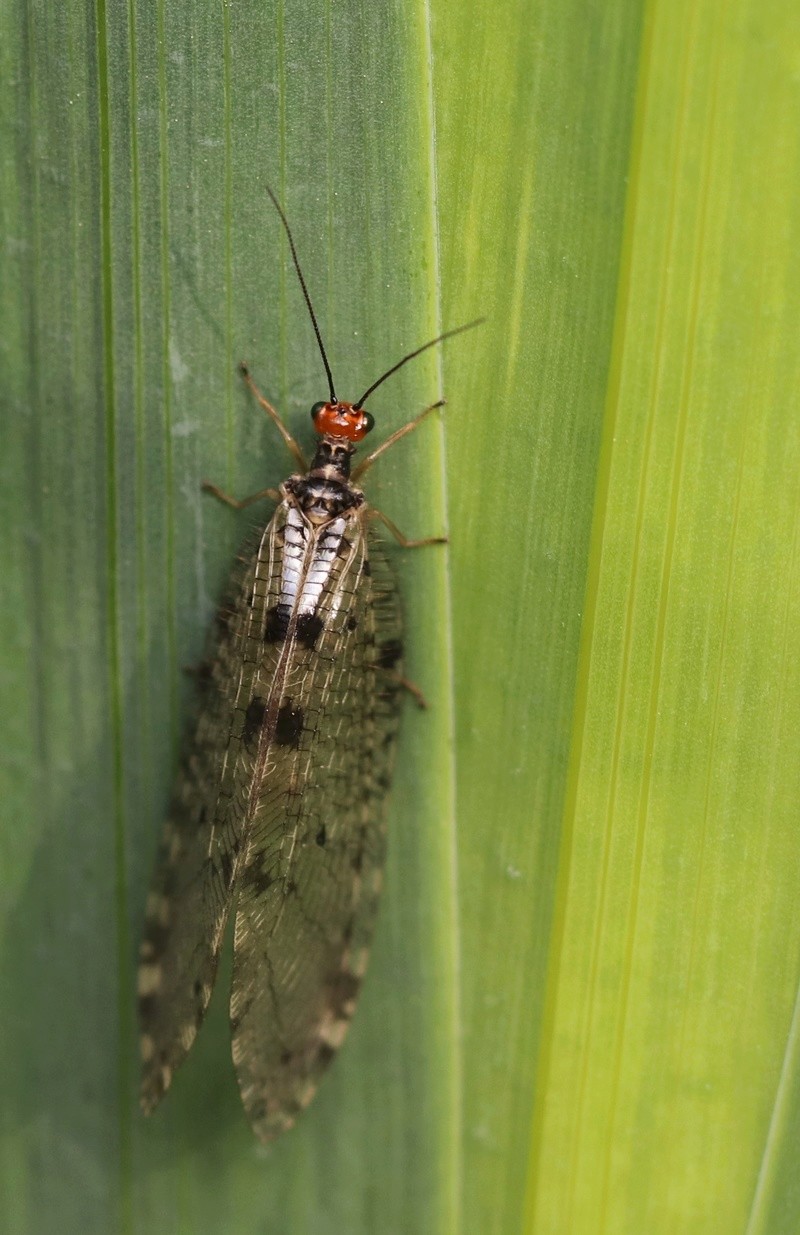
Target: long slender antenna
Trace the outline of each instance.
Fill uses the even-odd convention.
[[[353,406],[356,410],[362,408],[367,398],[388,378],[409,361],[440,342],[466,331],[483,323],[486,319],[482,317],[469,323],[447,331],[406,355],[374,382]]]
[[[290,227],[281,205],[268,184],[266,190],[281,219],[287,235],[294,264],[311,318],[328,381],[331,400],[334,405],[338,402],[335,392],[332,374],[315,314],[310,297],[300,265]]]

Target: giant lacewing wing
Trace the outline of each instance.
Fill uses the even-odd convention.
[[[233,975],[230,1008],[233,1057],[243,1104],[256,1136],[267,1142],[291,1126],[311,1099],[348,1029],[367,961],[381,887],[385,847],[384,817],[403,689],[401,627],[396,587],[371,525],[380,517],[405,545],[436,541],[406,542],[353,483],[385,448],[409,431],[439,402],[398,431],[351,473],[351,455],[373,424],[362,404],[382,381],[413,356],[466,327],[450,331],[404,357],[353,403],[339,402],[286,217],[270,191],[286,231],[328,378],[330,400],[311,409],[319,441],[311,466],[243,367],[248,385],[277,425],[301,467],[276,492],[277,510],[236,573],[227,604],[218,613],[216,641],[206,665],[198,721],[183,758],[148,897],[138,976],[143,1110],[152,1111],[196,1038],[212,993],[222,941],[231,914],[235,914]],[[242,504],[207,486],[233,506]]]

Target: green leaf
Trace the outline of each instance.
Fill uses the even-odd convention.
[[[799,772],[795,751],[799,715],[797,546],[800,446],[797,412],[797,164],[789,164],[800,26],[788,5],[652,5],[643,35],[625,236],[597,489],[544,1023],[529,1183],[528,1229],[631,1231],[789,1231],[797,1228],[799,1197],[786,1168],[794,1153],[798,921],[795,909],[800,860],[796,837]]]
[[[797,559],[800,476],[797,117],[800,22],[788,0],[625,0],[435,1],[427,6],[196,4],[54,6],[13,0],[0,15],[2,514],[3,823],[0,842],[0,1227],[11,1235],[54,1232],[261,1235],[716,1232],[793,1233],[800,1223],[795,1147],[800,1126],[797,903],[800,697]],[[298,1128],[269,1149],[256,1145],[242,1117],[229,1055],[224,991],[162,1109],[146,1122],[136,1108],[134,959],[149,874],[192,689],[185,679],[252,513],[235,517],[200,494],[204,477],[242,495],[283,479],[291,464],[235,373],[241,358],[306,442],[309,406],[326,392],[315,341],[265,184],[277,191],[290,217],[341,395],[352,395],[425,338],[485,313],[486,325],[405,368],[370,404],[385,435],[443,392],[449,407],[370,472],[369,497],[412,537],[448,530],[449,547],[395,555],[406,603],[410,670],[432,706],[407,711],[392,802],[385,902],[370,973],[347,1047]]]

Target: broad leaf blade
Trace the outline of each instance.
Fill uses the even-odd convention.
[[[15,4],[0,17],[4,268],[0,364],[9,446],[2,456],[7,538],[2,639],[5,708],[1,934],[3,1227],[10,1231],[287,1232],[794,1231],[799,1210],[793,1170],[797,1098],[797,650],[796,95],[797,21],[785,0],[737,5],[522,3],[420,7],[143,5],[77,11]],[[181,668],[195,661],[237,543],[251,525],[201,498],[203,477],[241,494],[281,480],[289,462],[235,375],[242,357],[306,442],[324,374],[265,183],[286,202],[342,395],[356,393],[410,346],[484,312],[488,325],[399,374],[373,401],[380,432],[389,432],[442,391],[450,401],[441,431],[432,422],[375,468],[369,495],[411,536],[448,529],[450,548],[396,556],[406,598],[410,670],[432,703],[424,716],[409,709],[392,803],[390,868],[379,940],[350,1042],[298,1130],[266,1152],[253,1142],[242,1118],[229,1059],[224,994],[162,1111],[146,1124],[137,1113],[132,961],[150,866],[191,689]]]

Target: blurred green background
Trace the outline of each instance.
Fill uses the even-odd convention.
[[[2,501],[0,939],[0,1224],[3,1235],[367,1235],[794,1235],[800,1227],[799,889],[800,555],[800,12],[784,0],[431,0],[426,4],[125,2],[63,5],[10,0],[0,12],[0,364]],[[391,807],[389,880],[369,978],[347,1046],[299,1128],[269,1149],[255,1144],[241,1114],[229,1054],[224,994],[162,1109],[146,1123],[137,1111],[133,963],[149,873],[192,689],[186,677],[253,511],[235,517],[199,492],[205,477],[241,495],[282,479],[290,460],[236,377],[241,357],[305,443],[324,376],[266,183],[286,204],[342,397],[353,397],[410,347],[483,313],[488,324],[405,369],[370,402],[380,439],[441,393],[449,407],[371,472],[369,496],[412,537],[448,531],[448,549],[394,556],[405,596],[410,669],[432,707],[406,712]]]

